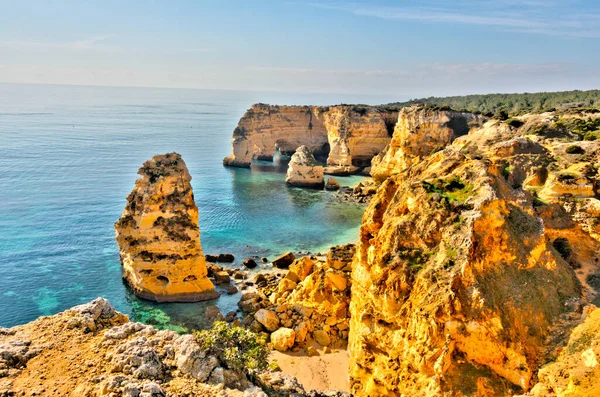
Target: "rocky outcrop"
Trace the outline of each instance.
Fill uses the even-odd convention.
[[[116,237],[119,246],[124,280],[138,297],[161,302],[191,302],[216,298],[220,295],[214,290],[214,286],[207,277],[207,269],[200,242],[200,233],[198,225],[198,209],[194,201],[191,183],[191,177],[181,156],[176,153],[155,156],[141,167],[138,172],[141,176],[127,199],[127,204],[122,216],[115,225]]]
[[[581,142],[581,137],[564,129],[557,116],[526,116],[516,122],[492,120],[475,129],[479,117],[417,107],[402,111],[389,151],[373,162],[373,175],[383,181],[363,217],[359,242],[353,264],[350,315],[351,390],[357,396],[476,396],[509,396],[530,390],[538,378],[544,383],[533,390],[550,390],[558,395],[564,391],[565,375],[577,357],[594,363],[588,345],[565,366],[557,365],[548,377],[541,368],[567,340],[581,334],[571,329],[582,317],[581,306],[600,297],[600,245],[597,235],[597,194],[593,187],[598,175],[596,168],[581,164],[598,162],[596,142]],[[456,115],[461,121],[463,136],[448,124]],[[577,141],[585,149],[567,154],[565,148]],[[553,175],[573,175],[559,188]]]
[[[0,396],[28,395],[45,396],[133,396],[148,397],[171,396],[224,396],[228,397],[265,396],[263,388],[275,395],[287,396],[294,393],[304,393],[298,382],[278,372],[268,371],[254,373],[250,382],[245,373],[227,367],[227,363],[203,349],[193,335],[179,335],[171,331],[155,329],[151,326],[129,321],[127,316],[117,312],[105,299],[99,298],[90,303],[79,306],[53,316],[42,317],[31,323],[13,328],[0,330]]]
[[[480,116],[469,113],[446,110],[428,106],[415,106],[403,108],[398,115],[398,121],[395,126],[393,136],[388,146],[379,154],[373,158],[372,163],[371,175],[375,180],[382,181],[401,170],[419,162],[424,158],[442,149],[457,137],[468,133],[470,129],[481,125],[484,119]]]
[[[382,107],[341,105],[328,107],[304,106],[278,106],[262,104],[254,104],[242,117],[233,133],[232,154],[224,158],[224,165],[242,167],[250,167],[252,159],[271,160],[276,151],[290,156],[300,146],[306,146],[319,158],[327,158],[327,164],[333,173],[356,173],[363,167],[369,165],[371,158],[384,148],[390,140],[391,132],[397,118],[397,109]]]
[[[305,146],[301,146],[296,151],[289,163],[286,175],[286,183],[292,186],[317,188],[322,189],[324,185],[324,174],[322,164],[316,161],[311,151]]]

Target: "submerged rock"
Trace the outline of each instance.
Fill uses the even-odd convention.
[[[200,233],[198,225],[198,209],[194,201],[191,183],[191,177],[181,156],[176,153],[155,156],[141,167],[138,172],[141,177],[136,181],[134,189],[127,198],[127,204],[122,216],[115,225],[116,237],[119,246],[124,280],[138,297],[161,302],[191,302],[217,298],[219,294],[215,291],[213,285],[207,277],[207,269],[200,242]]]
[[[292,157],[287,169],[286,179],[286,183],[293,186],[303,187],[320,188],[322,189],[324,185],[324,176],[323,167],[320,163],[316,161],[311,151],[305,146],[300,146]]]

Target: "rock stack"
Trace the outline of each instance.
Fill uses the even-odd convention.
[[[324,186],[324,169],[321,163],[315,160],[315,157],[308,147],[303,145],[299,147],[294,155],[293,155],[289,164],[286,176],[286,183],[293,186],[317,188],[322,189]]]
[[[127,204],[121,218],[115,223],[116,237],[119,246],[124,280],[140,298],[162,302],[192,302],[216,298],[220,296],[207,276],[207,269],[200,241],[200,233],[198,225],[198,209],[194,201],[191,183],[191,177],[181,156],[176,153],[155,156],[141,167],[138,172],[141,176],[127,199]]]

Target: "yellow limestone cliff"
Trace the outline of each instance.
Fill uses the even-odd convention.
[[[250,168],[251,159],[272,160],[276,151],[289,155],[293,154],[298,147],[305,145],[319,158],[327,158],[327,165],[333,167],[332,172],[337,173],[357,172],[362,167],[368,166],[372,158],[388,144],[397,116],[397,110],[391,108],[381,107],[343,105],[326,107],[308,106],[279,106],[263,104],[254,104],[242,117],[233,133],[232,153],[224,159],[224,165]]]
[[[137,296],[147,299],[162,302],[190,302],[211,299],[219,296],[211,282],[207,277],[207,269],[200,241],[200,233],[198,225],[198,209],[195,203],[190,182],[191,177],[181,156],[176,153],[155,156],[141,167],[138,172],[141,176],[127,199],[127,204],[122,216],[115,225],[116,237],[120,250],[121,261],[123,268],[123,278]]]
[[[597,167],[573,166],[580,163],[597,162],[598,143],[585,142],[577,155],[565,155],[566,140],[576,141],[582,138],[563,129],[560,124],[540,130],[539,123],[557,124],[558,115],[548,121],[523,119],[517,124],[493,120],[457,139],[446,128],[430,127],[449,117],[426,107],[415,107],[401,112],[391,145],[374,163],[374,170],[385,180],[365,212],[352,271],[351,325],[349,338],[351,391],[357,396],[510,396],[529,391],[543,373],[539,369],[553,359],[576,323],[582,319],[582,306],[600,297],[600,246],[597,236],[597,198],[593,189],[581,189],[583,183],[597,185]],[[548,175],[571,175],[558,194],[549,194],[554,185]],[[400,121],[404,116],[407,122],[426,127],[405,129]],[[465,114],[463,127],[476,120],[476,116]],[[438,143],[447,148],[433,150]]]
[[[374,179],[381,181],[403,169],[420,161],[427,156],[442,149],[457,137],[468,133],[470,129],[480,126],[485,118],[470,113],[445,110],[433,107],[415,106],[403,108],[399,114],[392,138],[388,146],[380,153],[372,159],[372,167],[371,174]]]

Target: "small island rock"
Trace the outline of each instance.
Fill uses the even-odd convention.
[[[315,158],[313,154],[308,147],[303,145],[298,148],[290,161],[286,175],[286,183],[293,186],[317,188],[322,189],[324,185],[324,168]]]

